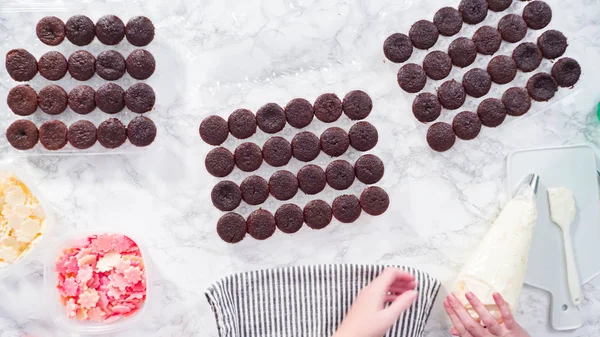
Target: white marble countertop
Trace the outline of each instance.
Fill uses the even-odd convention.
[[[498,129],[485,129],[475,141],[459,143],[445,154],[432,153],[424,139],[424,130],[412,116],[410,108],[413,96],[401,92],[396,82],[397,66],[385,61],[381,48],[384,38],[394,31],[407,32],[412,22],[422,18],[432,19],[434,12],[444,5],[457,6],[458,0],[415,1],[381,0],[296,0],[228,1],[151,0],[133,4],[113,1],[94,5],[79,5],[94,21],[103,14],[145,14],[153,19],[166,50],[158,60],[157,83],[158,108],[149,115],[159,125],[159,139],[148,151],[124,155],[15,157],[3,137],[0,141],[3,161],[13,161],[29,172],[56,211],[58,233],[83,229],[125,230],[136,234],[148,248],[155,272],[150,316],[119,336],[217,336],[213,315],[202,293],[212,282],[230,273],[270,267],[324,263],[397,264],[415,266],[439,278],[447,287],[507,200],[505,158],[513,150],[535,147],[585,143],[600,146],[600,123],[594,113],[600,94],[594,81],[600,74],[600,0],[549,1],[555,11],[551,27],[565,31],[570,44],[567,54],[579,60],[585,75],[570,96],[556,104],[535,104],[529,115]],[[363,216],[354,224],[345,225],[335,222],[321,232],[304,228],[294,236],[278,233],[264,243],[248,238],[236,246],[223,243],[215,233],[215,224],[221,214],[210,204],[209,193],[216,180],[204,170],[204,156],[210,149],[198,137],[198,124],[209,113],[225,116],[240,106],[254,110],[270,100],[282,104],[298,96],[313,101],[320,93],[335,92],[341,96],[358,87],[372,94],[375,108],[369,120],[378,127],[381,141],[373,152],[384,159],[387,174],[380,185],[389,192],[392,202],[389,212],[378,218]],[[0,336],[66,336],[49,319],[48,311],[40,304],[43,297],[41,256],[20,273],[0,282]],[[583,287],[582,313],[586,325],[574,332],[554,333],[549,326],[550,295],[525,286],[516,317],[533,336],[600,336],[600,277]],[[425,337],[450,336],[439,300],[427,326]],[[10,33],[15,26],[36,26],[33,17],[5,11],[0,3],[0,25]],[[447,38],[434,47],[447,46]],[[238,171],[232,176],[239,181],[242,177]],[[272,201],[265,207],[274,212]],[[348,128],[349,120],[340,124]]]

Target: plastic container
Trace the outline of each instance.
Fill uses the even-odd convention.
[[[137,2],[112,1],[108,3],[3,3],[0,9],[0,15],[6,19],[7,30],[0,38],[0,54],[4,59],[7,52],[13,49],[22,48],[34,55],[37,60],[46,52],[57,51],[63,54],[67,60],[74,51],[83,50],[90,52],[96,58],[101,51],[116,50],[125,58],[136,49],[146,49],[155,57],[156,69],[152,76],[146,80],[136,80],[126,72],[120,79],[113,81],[104,80],[96,74],[88,81],[78,81],[71,77],[68,71],[62,79],[55,81],[47,80],[38,73],[30,82],[15,82],[8,74],[4,65],[0,69],[0,97],[6,98],[10,90],[17,85],[26,84],[32,87],[38,94],[43,87],[54,84],[63,88],[68,94],[70,90],[79,85],[87,85],[96,90],[103,84],[114,83],[126,90],[135,83],[145,82],[154,89],[156,98],[155,107],[142,115],[154,120],[157,127],[157,136],[153,144],[146,147],[136,147],[128,141],[116,149],[107,149],[97,142],[90,149],[80,150],[68,144],[60,150],[54,151],[47,150],[39,142],[33,149],[22,151],[16,150],[5,141],[0,142],[0,151],[16,156],[47,155],[71,155],[139,153],[150,149],[155,150],[163,146],[161,136],[166,134],[159,121],[158,115],[166,113],[168,108],[173,105],[183,86],[181,59],[162,30],[157,25],[160,19],[146,10]],[[49,46],[38,40],[36,33],[36,23],[45,16],[56,16],[66,23],[70,17],[78,14],[88,16],[95,24],[102,15],[112,14],[117,15],[125,24],[133,16],[144,15],[153,20],[155,27],[155,39],[145,47],[138,47],[130,44],[125,37],[118,45],[104,45],[96,38],[87,46],[76,46],[67,39],[57,46]],[[69,126],[76,121],[85,120],[92,122],[97,128],[101,122],[111,118],[118,118],[126,127],[133,118],[141,115],[131,112],[125,107],[122,111],[115,114],[104,113],[97,107],[88,115],[81,115],[72,111],[69,107],[59,115],[48,115],[39,108],[30,116],[19,116],[13,113],[4,102],[4,109],[0,110],[0,131],[4,140],[4,131],[16,120],[25,119],[32,121],[39,128],[45,121],[58,120]]]
[[[44,247],[48,245],[49,239],[53,233],[55,222],[55,218],[53,210],[50,205],[38,189],[24,168],[8,163],[0,163],[0,172],[11,172],[27,186],[32,193],[37,199],[45,214],[46,218],[45,228],[42,236],[31,249],[12,264],[2,268],[0,268],[0,279],[9,275],[14,274],[21,270],[24,266],[36,257]]]
[[[53,321],[64,330],[80,334],[104,334],[113,333],[124,330],[140,319],[146,314],[148,305],[152,297],[151,291],[152,279],[151,261],[144,245],[138,239],[126,233],[119,233],[111,231],[103,231],[99,229],[77,231],[56,240],[48,251],[48,258],[45,262],[44,273],[44,284],[46,295],[46,305]],[[118,234],[125,235],[136,243],[140,250],[144,263],[146,282],[146,299],[138,311],[133,315],[110,322],[104,323],[81,321],[67,317],[64,307],[60,302],[60,297],[56,288],[57,282],[57,273],[54,267],[56,261],[61,254],[63,249],[70,247],[74,240],[97,234]]]

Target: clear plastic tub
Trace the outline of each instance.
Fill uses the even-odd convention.
[[[157,136],[153,144],[147,147],[136,147],[128,141],[116,149],[108,149],[97,143],[88,149],[80,150],[68,144],[60,150],[54,151],[47,150],[39,142],[33,149],[22,151],[16,150],[5,141],[4,133],[10,124],[19,119],[31,120],[39,128],[45,121],[58,120],[69,126],[80,119],[92,122],[97,127],[102,122],[110,118],[118,118],[126,127],[133,118],[141,115],[131,112],[125,107],[121,112],[114,114],[106,114],[96,107],[91,113],[84,115],[77,114],[68,107],[64,112],[58,115],[48,115],[39,108],[30,116],[19,116],[13,113],[4,102],[4,108],[0,110],[0,151],[15,156],[112,154],[135,153],[158,149],[163,146],[163,137],[166,133],[159,116],[167,113],[168,108],[175,103],[184,86],[183,62],[178,49],[166,38],[167,34],[158,24],[160,17],[149,12],[137,1],[126,2],[117,0],[109,3],[81,3],[77,2],[47,3],[3,3],[0,7],[0,16],[6,20],[5,31],[0,37],[0,55],[4,60],[7,52],[13,49],[23,48],[33,54],[37,60],[45,53],[51,51],[58,51],[68,59],[71,54],[79,50],[86,50],[96,57],[101,51],[116,50],[125,58],[136,49],[146,49],[155,57],[156,69],[152,76],[146,80],[136,80],[126,73],[119,79],[114,81],[104,80],[96,74],[88,81],[78,81],[71,77],[68,71],[62,79],[50,82],[38,73],[30,82],[17,82],[12,79],[3,65],[0,69],[0,97],[6,98],[10,90],[17,85],[26,84],[32,87],[38,94],[43,87],[53,84],[60,86],[67,92],[79,85],[87,85],[96,90],[103,84],[114,83],[126,90],[133,84],[143,82],[151,86],[155,92],[156,100],[153,110],[142,114],[155,122],[157,129]],[[155,37],[151,43],[143,47],[138,47],[131,44],[125,38],[117,45],[104,45],[96,38],[87,46],[76,46],[67,39],[57,46],[49,46],[38,40],[36,33],[36,23],[45,16],[57,16],[65,23],[72,15],[87,15],[95,24],[102,15],[112,14],[117,15],[126,24],[131,17],[141,15],[149,16],[155,26]]]
[[[104,231],[100,229],[91,229],[93,230],[77,231],[59,239],[55,239],[48,251],[48,257],[45,262],[44,273],[44,284],[46,295],[46,306],[53,320],[58,326],[64,330],[80,334],[103,334],[114,333],[126,329],[146,315],[148,306],[152,297],[151,290],[153,282],[151,261],[145,247],[138,237],[133,236],[128,233],[108,231]],[[139,310],[131,316],[106,323],[80,321],[76,319],[72,319],[67,316],[64,306],[60,302],[60,296],[56,289],[57,281],[57,273],[54,268],[56,260],[61,254],[63,249],[70,247],[74,241],[89,236],[98,234],[118,234],[125,235],[136,243],[140,250],[144,264],[146,281],[146,298]]]
[[[36,185],[27,173],[25,168],[9,163],[0,163],[0,172],[10,172],[12,173],[25,184],[36,198],[44,211],[46,218],[45,228],[43,230],[43,234],[31,249],[12,264],[2,268],[0,268],[0,279],[9,275],[14,274],[21,270],[21,268],[34,259],[35,257],[40,255],[43,249],[48,243],[53,232],[55,224],[55,218],[53,210],[47,201],[38,189]]]

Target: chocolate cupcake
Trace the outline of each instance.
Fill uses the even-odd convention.
[[[74,79],[81,81],[86,81],[92,78],[96,71],[96,58],[90,53],[84,50],[80,50],[73,53],[69,58],[67,67],[70,74]]]
[[[423,68],[428,77],[434,80],[440,80],[447,77],[450,73],[452,69],[452,61],[450,57],[445,53],[441,51],[433,51],[427,55],[424,59],[423,64]]]
[[[346,131],[338,127],[331,127],[323,132],[320,138],[320,146],[324,153],[328,155],[333,157],[337,157],[343,155],[348,149],[350,144],[349,137]]]
[[[47,149],[52,151],[61,149],[67,144],[68,140],[68,128],[63,122],[54,120],[44,122],[40,127],[39,132],[39,139],[41,144]]]
[[[275,214],[275,219],[277,227],[284,233],[291,234],[295,233],[300,230],[304,222],[304,218],[303,211],[300,207],[294,204],[284,204],[278,208]]]
[[[528,81],[526,86],[530,97],[537,101],[544,102],[549,100],[554,97],[555,93],[558,89],[558,84],[554,78],[550,74],[544,73],[539,73],[532,76]]]
[[[350,130],[349,133],[350,144],[355,150],[363,152],[368,151],[375,147],[378,142],[378,132],[376,128],[369,122],[362,121],[353,125]]]
[[[256,114],[256,122],[258,126],[262,131],[266,133],[273,134],[283,130],[286,124],[286,118],[284,110],[276,103],[268,103],[259,109]]]
[[[131,18],[128,22],[125,28],[125,34],[127,39],[132,45],[140,47],[148,45],[154,38],[155,33],[155,29],[153,23],[149,18],[142,16],[137,16]]]
[[[309,125],[312,121],[314,116],[314,112],[312,104],[306,100],[301,98],[297,98],[292,100],[286,105],[285,110],[286,118],[288,123],[292,126],[300,129],[305,127]]]
[[[492,55],[497,52],[500,48],[502,40],[501,36],[497,29],[490,26],[481,26],[475,33],[472,39],[476,46],[478,53],[485,55]]]
[[[96,71],[100,77],[106,80],[112,81],[121,78],[124,74],[126,70],[126,63],[124,57],[118,52],[114,50],[107,50],[100,53],[96,61]]]
[[[222,240],[229,243],[237,243],[243,240],[246,234],[247,230],[246,220],[240,215],[236,213],[227,213],[220,218],[217,223],[217,233]]]
[[[202,140],[209,145],[218,146],[224,143],[228,137],[229,133],[228,123],[222,118],[218,116],[212,115],[205,118],[201,123],[199,129],[199,133]]]
[[[412,110],[414,115],[417,120],[423,123],[426,123],[434,121],[440,116],[442,107],[441,106],[436,95],[429,93],[422,93],[417,96],[413,102],[412,106]]]
[[[490,61],[488,65],[487,70],[491,77],[493,82],[499,84],[505,84],[509,83],[516,77],[517,71],[517,66],[515,62],[510,56],[500,55],[495,57]]]
[[[218,209],[225,212],[231,211],[237,208],[240,204],[242,199],[241,195],[241,191],[239,187],[234,182],[230,181],[221,181],[212,188],[211,194],[211,199],[214,206]]]
[[[385,169],[384,165],[380,158],[376,156],[371,154],[367,154],[360,157],[356,162],[354,166],[356,178],[363,183],[369,185],[374,184],[380,181],[383,177]]]
[[[326,184],[326,175],[322,168],[318,166],[310,164],[303,167],[299,170],[297,176],[299,187],[304,193],[310,195],[314,195],[320,193],[325,188]]]
[[[565,52],[568,46],[567,39],[564,34],[559,31],[555,30],[548,30],[541,35],[537,40],[537,44],[542,53],[545,58],[550,59],[554,59],[562,56]]]
[[[475,61],[477,53],[477,48],[474,42],[470,39],[464,37],[460,37],[456,39],[449,45],[448,54],[453,64],[457,66],[462,68],[466,67],[470,65]]]
[[[491,88],[492,83],[491,76],[485,70],[478,68],[473,68],[466,73],[463,77],[462,83],[466,93],[470,96],[477,98],[484,96],[488,93]]]
[[[463,19],[465,23],[474,25],[482,22],[486,18],[488,11],[488,2],[485,0],[461,0],[459,6],[459,10],[462,15]]]
[[[451,125],[443,122],[439,122],[432,125],[428,130],[426,138],[429,145],[434,151],[440,152],[444,152],[450,149],[454,144],[456,140],[456,136],[453,129]]]
[[[262,150],[264,160],[270,165],[274,167],[280,167],[284,166],[288,164],[292,157],[292,147],[290,143],[285,139],[281,137],[273,137],[268,140],[264,143]]]
[[[118,85],[113,83],[106,83],[99,88],[96,93],[95,98],[96,106],[102,111],[109,114],[114,114],[119,112],[123,109],[125,105],[124,100],[124,92],[122,88]]]
[[[383,49],[386,58],[392,62],[397,63],[403,63],[409,59],[413,52],[413,47],[412,43],[407,35],[399,33],[394,33],[387,38],[384,42]]]
[[[314,104],[314,115],[321,121],[326,123],[330,123],[334,122],[338,120],[342,114],[342,102],[336,94],[332,93],[327,93],[319,96],[316,100]]]
[[[298,181],[295,175],[288,171],[277,171],[270,177],[269,182],[269,188],[271,195],[277,199],[283,201],[288,200],[292,198],[297,194],[298,188]]]
[[[360,206],[364,212],[370,215],[377,216],[381,215],[386,212],[389,206],[390,202],[388,194],[380,187],[373,186],[365,189],[361,195],[360,200]]]
[[[517,42],[521,40],[526,36],[527,30],[527,25],[525,21],[521,16],[514,14],[508,14],[501,19],[498,24],[498,30],[505,41],[513,43]]]
[[[502,97],[502,102],[506,109],[508,115],[515,116],[519,116],[523,115],[530,109],[531,105],[531,99],[526,89],[517,87],[512,87],[505,91]]]
[[[155,70],[156,65],[155,60],[152,54],[146,50],[141,49],[137,49],[130,53],[126,60],[126,68],[129,75],[133,78],[139,80],[143,80],[147,79],[152,76]]]
[[[144,147],[148,146],[153,143],[156,137],[157,133],[157,129],[155,123],[150,119],[144,116],[137,116],[128,124],[127,131],[127,135],[130,142],[134,145],[138,147]]]
[[[317,158],[320,152],[320,141],[317,136],[310,132],[304,131],[296,134],[291,142],[293,157],[303,162],[309,162]]]
[[[38,71],[37,62],[36,58],[32,54],[27,51],[23,49],[15,49],[9,51],[6,56],[5,64],[7,71],[11,77],[16,81],[23,82],[29,81],[34,78]]]
[[[59,52],[55,51],[50,51],[41,56],[38,62],[38,70],[41,76],[47,79],[52,81],[56,81],[64,77],[67,71],[67,61],[65,57]]]
[[[456,34],[461,30],[463,22],[462,16],[460,12],[456,9],[452,7],[443,7],[437,11],[434,17],[433,22],[436,27],[441,35],[448,36],[452,36]]]
[[[367,117],[371,113],[373,106],[372,101],[370,97],[366,92],[359,90],[355,90],[350,92],[344,97],[343,102],[343,111],[346,115],[346,116],[352,120],[361,120]]]
[[[263,161],[262,151],[258,145],[248,142],[246,142],[239,145],[235,150],[234,155],[236,166],[241,170],[245,172],[251,172],[255,171],[259,169]]]
[[[53,115],[57,115],[62,113],[66,109],[68,101],[67,93],[65,92],[63,88],[56,85],[49,85],[40,90],[38,97],[38,105],[42,111],[48,114]]]
[[[95,98],[95,92],[93,88],[89,86],[85,85],[79,85],[74,88],[69,92],[68,99],[68,104],[71,110],[76,113],[84,115],[89,113],[93,111],[96,107]]]
[[[269,195],[269,185],[267,181],[261,177],[256,175],[252,175],[244,179],[240,186],[241,194],[242,198],[247,204],[252,205],[259,205],[265,202]]]
[[[409,36],[411,40],[414,47],[425,50],[431,48],[437,41],[439,37],[439,32],[435,24],[427,20],[419,20],[412,25],[409,31]]]
[[[542,1],[534,1],[525,6],[523,13],[523,19],[531,29],[541,29],[547,26],[550,22],[552,18],[552,11],[549,5]]]
[[[513,1],[514,0],[488,0],[488,9],[497,12],[501,12],[509,8]]]
[[[106,148],[111,149],[117,148],[124,144],[127,138],[127,130],[125,126],[122,122],[115,118],[111,118],[99,124],[97,131],[97,135],[98,141],[102,146]]]
[[[216,177],[225,177],[229,175],[233,170],[235,166],[235,162],[234,155],[227,149],[223,147],[219,147],[210,151],[207,155],[205,159],[205,166],[209,174]]]
[[[482,124],[477,114],[473,112],[469,111],[463,111],[455,116],[452,124],[453,130],[456,136],[461,139],[466,140],[471,140],[477,137],[481,130]]]
[[[94,40],[95,36],[95,27],[93,21],[87,17],[83,15],[74,15],[67,21],[65,26],[66,36],[69,41],[74,44],[78,46],[84,46],[90,44]]]
[[[253,113],[246,109],[237,109],[229,116],[228,121],[229,132],[236,138],[241,139],[246,139],[250,137],[256,133],[257,126],[256,119]]]
[[[144,113],[150,111],[154,107],[155,101],[155,93],[153,89],[148,85],[144,83],[136,83],[128,88],[125,93],[124,100],[125,104],[129,110],[135,113]]]
[[[14,122],[7,128],[6,133],[6,137],[8,141],[12,147],[18,150],[28,150],[32,148],[37,144],[39,137],[39,133],[37,128],[35,124],[28,120],[21,119]]]
[[[398,83],[401,88],[405,91],[409,93],[416,93],[422,90],[426,83],[427,79],[426,74],[422,67],[418,65],[413,63],[409,63],[401,67],[398,73],[397,78]]]
[[[501,100],[493,98],[489,98],[482,101],[479,105],[477,111],[478,116],[482,124],[487,127],[496,127],[502,124],[506,117],[507,113],[506,109],[504,105]]]
[[[74,147],[78,149],[87,149],[91,147],[96,143],[97,139],[97,129],[93,123],[84,120],[80,120],[70,125],[68,131],[68,142]]]
[[[124,37],[125,33],[125,26],[122,20],[118,17],[114,15],[105,15],[98,19],[95,26],[95,33],[97,37],[100,42],[106,45],[115,45],[122,41]]]
[[[326,170],[326,176],[327,182],[333,189],[338,190],[345,190],[349,188],[353,183],[355,179],[355,175],[354,168],[351,164],[346,161],[342,160],[336,160],[329,164]]]
[[[37,110],[38,104],[38,98],[37,94],[34,89],[27,85],[18,85],[11,89],[7,97],[7,101],[8,107],[12,110],[14,114],[21,116],[27,116],[33,114]]]
[[[557,61],[552,68],[551,73],[553,77],[560,87],[572,87],[578,82],[581,75],[581,68],[577,61],[571,58],[565,57]]]
[[[541,52],[535,43],[528,42],[524,42],[519,45],[513,52],[512,57],[515,62],[518,69],[524,72],[530,72],[538,68],[541,63],[543,56]]]
[[[276,227],[276,223],[275,219],[271,213],[263,209],[259,209],[250,214],[247,220],[247,229],[249,234],[255,239],[260,240],[264,240],[270,237],[275,233]]]
[[[454,110],[460,108],[464,103],[466,99],[466,94],[462,84],[454,80],[443,82],[439,88],[437,93],[440,104],[445,108],[450,110]]]
[[[36,34],[40,41],[46,45],[55,46],[59,45],[64,40],[65,36],[65,25],[63,21],[59,18],[54,16],[46,16],[39,21],[36,26]]]
[[[325,201],[321,200],[312,200],[305,206],[303,211],[305,223],[312,229],[322,229],[331,223],[332,217],[332,210],[330,206]]]
[[[343,223],[351,223],[355,221],[359,218],[362,211],[359,200],[356,196],[352,195],[343,195],[334,199],[332,204],[332,208],[333,216],[339,221]]]

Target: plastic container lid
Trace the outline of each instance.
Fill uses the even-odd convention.
[[[93,230],[77,231],[65,237],[56,240],[49,251],[48,258],[45,263],[44,274],[44,284],[48,311],[51,315],[53,320],[57,325],[65,330],[83,334],[104,334],[117,332],[126,329],[146,314],[149,301],[152,297],[151,290],[152,281],[151,262],[147,251],[141,242],[134,237],[126,233],[119,233],[112,231],[104,231],[100,229],[91,229]],[[71,247],[75,240],[98,234],[117,234],[126,236],[136,243],[139,248],[144,265],[146,284],[146,298],[137,312],[130,316],[109,322],[97,322],[81,321],[67,316],[66,311],[60,300],[60,295],[56,288],[58,281],[55,265],[57,259],[62,253],[63,249]]]

